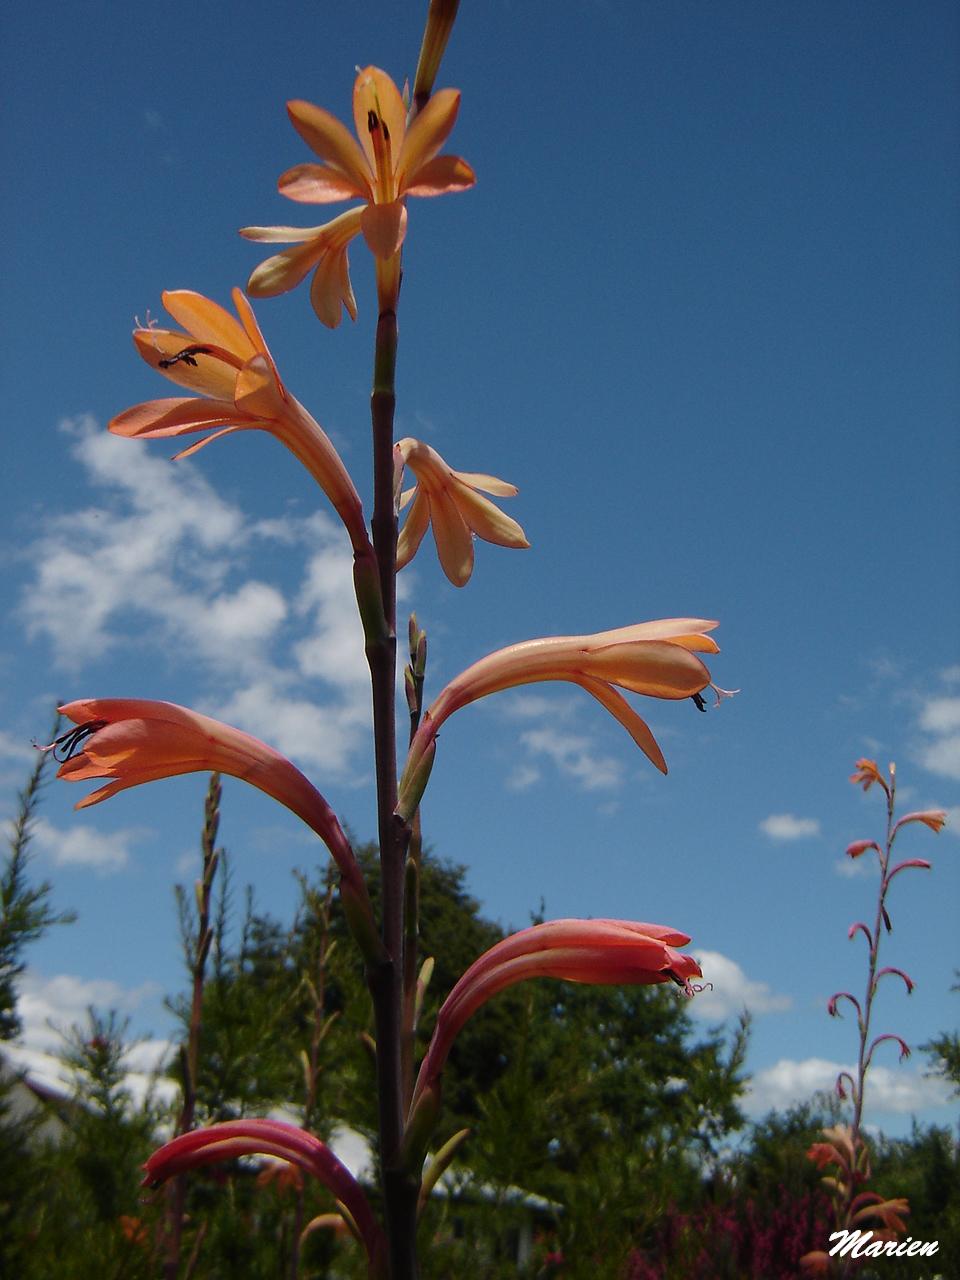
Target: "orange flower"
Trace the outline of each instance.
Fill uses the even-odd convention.
[[[456,1035],[475,1011],[496,993],[517,982],[536,977],[549,977],[587,984],[660,984],[671,980],[690,992],[690,978],[702,975],[695,959],[674,949],[690,942],[690,936],[665,926],[610,919],[567,919],[536,925],[507,937],[483,954],[459,979],[438,1013],[435,1029],[420,1071],[413,1099],[413,1106],[424,1091],[435,1086]]]
[[[281,193],[298,202],[322,204],[357,198],[366,202],[362,209],[354,209],[327,224],[313,228],[249,227],[240,231],[248,239],[272,242],[298,242],[300,246],[265,261],[252,274],[247,287],[252,296],[272,296],[292,289],[315,267],[311,299],[320,321],[332,328],[340,322],[342,305],[356,319],[356,306],[349,278],[347,246],[361,232],[375,257],[383,262],[399,252],[406,234],[406,196],[433,196],[469,188],[476,182],[472,168],[459,157],[438,154],[455,123],[459,107],[459,91],[439,90],[407,127],[407,109],[392,78],[372,65],[358,72],[353,92],[353,114],[359,143],[339,120],[323,109],[301,100],[288,103],[289,118],[303,139],[325,163],[298,165],[284,173],[278,183]]]
[[[201,395],[153,400],[127,410],[111,420],[109,431],[124,437],[153,439],[179,436],[220,427],[175,456],[183,458],[216,439],[240,430],[262,429],[277,437],[310,471],[343,520],[356,551],[369,547],[360,498],[339,456],[323,430],[283,386],[247,298],[236,288],[232,296],[240,318],[239,322],[223,308],[198,293],[182,290],[164,292],[163,304],[183,331],[147,327],[134,330],[134,341],[142,358],[174,383]]]
[[[360,870],[341,826],[323,796],[289,760],[259,740],[231,726],[173,703],[136,699],[86,699],[68,703],[58,710],[77,726],[48,746],[61,765],[57,776],[72,782],[104,778],[112,780],[77,803],[76,808],[84,808],[108,799],[124,789],[157,779],[203,771],[216,771],[244,780],[283,804],[310,826],[328,847],[355,902],[368,911],[366,888]]]
[[[694,652],[718,653],[720,648],[706,633],[719,623],[698,619],[672,619],[637,624],[592,635],[550,637],[528,641],[499,650],[475,663],[445,687],[426,712],[411,745],[401,787],[399,811],[406,816],[413,796],[425,786],[425,771],[429,769],[437,731],[451,713],[486,695],[523,684],[549,680],[565,680],[582,686],[624,726],[641,749],[662,773],[668,772],[663,756],[651,731],[614,686],[651,697],[673,700],[692,697],[702,709],[701,691],[711,686],[719,697],[727,693],[711,683],[709,670]]]
[[[410,466],[419,483],[401,496],[401,509],[413,500],[398,541],[397,568],[403,568],[415,555],[428,527],[432,523],[438,555],[445,574],[455,586],[463,586],[470,578],[474,563],[473,534],[502,547],[527,548],[529,544],[520,525],[480,494],[480,490],[500,496],[514,496],[518,492],[515,486],[489,475],[454,471],[431,446],[411,438],[404,438],[395,447],[400,464]]]

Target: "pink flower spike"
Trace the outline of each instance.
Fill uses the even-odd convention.
[[[872,848],[880,854],[880,849],[876,842],[868,839],[864,839],[855,842],[849,845],[846,850],[846,854],[852,858],[856,858],[862,855],[867,849]]]
[[[894,828],[894,834],[907,823],[918,822],[922,823],[936,833],[939,833],[947,822],[947,816],[945,810],[928,810],[910,813],[899,819]]]
[[[284,1159],[318,1179],[346,1208],[357,1225],[371,1264],[371,1275],[381,1274],[385,1252],[383,1235],[362,1189],[348,1169],[321,1140],[291,1124],[265,1119],[246,1119],[217,1124],[181,1135],[157,1150],[145,1164],[144,1185],[155,1186],[180,1173],[216,1161],[247,1155],[264,1154]]]
[[[889,873],[887,877],[887,885],[891,882],[894,876],[903,870],[909,868],[913,868],[930,870],[933,866],[930,862],[924,859],[908,859],[897,864]]]
[[[885,1033],[876,1037],[871,1044],[866,1056],[864,1071],[871,1060],[876,1048],[882,1043],[886,1041],[894,1041],[900,1047],[899,1060],[902,1061],[911,1055],[911,1049],[901,1037],[892,1033]]]
[[[422,1064],[411,1104],[411,1117],[422,1094],[435,1088],[455,1037],[475,1011],[500,990],[529,978],[550,977],[588,984],[656,984],[672,981],[690,992],[690,978],[703,975],[694,958],[673,949],[690,941],[686,935],[665,927],[618,920],[587,920],[567,919],[538,925],[509,936],[483,954],[461,977],[439,1011],[433,1036]]]
[[[843,991],[834,994],[828,1002],[827,1009],[829,1015],[835,1017],[842,1017],[839,1011],[838,1004],[841,999],[845,999],[851,1003],[855,1008],[857,1013],[858,1019],[863,1015],[859,1001],[849,992]]]
[[[868,946],[872,948],[873,944],[873,940],[872,935],[867,925],[862,922],[855,922],[848,930],[848,939],[851,941],[858,931],[862,931],[867,941]]]
[[[83,699],[63,705],[58,710],[77,726],[45,747],[61,765],[57,776],[72,782],[106,778],[111,780],[78,802],[77,808],[89,807],[141,783],[196,772],[221,772],[250,783],[295,813],[324,841],[337,864],[345,883],[362,904],[367,904],[365,882],[345,834],[325,799],[299,770],[280,753],[245,732],[194,711],[172,703],[139,699]]]
[[[878,971],[876,978],[877,984],[880,978],[886,974],[891,974],[900,977],[906,986],[907,994],[910,995],[915,987],[914,981],[901,969],[893,966],[887,966]]]

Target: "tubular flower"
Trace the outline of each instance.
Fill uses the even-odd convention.
[[[695,959],[674,949],[690,942],[689,936],[665,926],[610,919],[581,920],[567,919],[537,925],[511,935],[484,953],[460,978],[439,1011],[433,1036],[422,1064],[413,1098],[414,1106],[421,1094],[435,1086],[455,1037],[472,1014],[491,997],[514,983],[535,977],[549,977],[587,984],[657,984],[672,981],[691,993],[690,978],[702,976]]]
[[[111,421],[108,429],[118,436],[147,439],[175,437],[218,428],[175,456],[184,458],[214,440],[240,430],[262,429],[278,438],[311,473],[342,518],[356,551],[369,546],[360,499],[339,455],[319,425],[283,386],[249,303],[239,288],[232,295],[240,320],[209,299],[186,289],[162,293],[163,304],[182,330],[141,327],[134,330],[134,341],[141,358],[177,385],[201,395],[152,400],[126,410]]]
[[[77,803],[76,808],[85,808],[109,798],[123,790],[153,780],[201,771],[217,771],[246,781],[281,803],[302,819],[326,843],[343,877],[343,886],[359,904],[367,904],[366,885],[345,834],[325,799],[288,759],[251,735],[195,711],[167,702],[136,699],[84,699],[61,706],[58,711],[78,726],[48,745],[61,765],[57,776],[72,782],[105,778],[111,780]]]
[[[413,500],[397,545],[397,569],[402,568],[412,560],[428,528],[432,524],[438,555],[445,574],[455,586],[464,586],[471,576],[474,560],[473,535],[500,546],[526,549],[529,544],[520,525],[481,494],[480,490],[499,496],[516,496],[515,486],[489,475],[454,471],[431,446],[411,438],[404,438],[395,447],[399,464],[409,466],[417,478],[417,485],[401,495],[401,509]]]
[[[476,182],[472,168],[460,157],[438,154],[456,122],[461,94],[449,89],[438,91],[407,127],[407,109],[393,80],[383,70],[370,66],[358,72],[353,91],[353,112],[358,142],[341,122],[323,109],[303,101],[288,102],[288,112],[295,129],[324,163],[297,165],[280,176],[279,192],[297,202],[327,204],[357,198],[366,204],[313,229],[245,227],[240,233],[253,241],[296,242],[300,245],[263,262],[252,274],[247,287],[252,296],[272,296],[292,289],[315,267],[310,299],[322,323],[334,328],[340,322],[342,305],[356,319],[356,306],[349,278],[347,246],[361,232],[375,257],[384,262],[399,252],[407,230],[406,196],[437,196],[469,188]]]
[[[711,686],[719,697],[727,692],[711,684],[709,671],[695,652],[718,653],[720,648],[706,633],[719,623],[700,619],[672,619],[642,623],[587,636],[551,637],[528,641],[499,650],[478,661],[447,685],[426,712],[411,746],[401,788],[401,800],[405,784],[414,787],[420,766],[429,760],[438,729],[453,712],[483,696],[519,685],[548,680],[565,680],[579,685],[592,695],[624,726],[641,749],[662,773],[668,772],[663,756],[651,731],[614,686],[651,697],[673,700],[693,697],[701,707],[700,693]]]
[[[155,1186],[183,1172],[206,1164],[247,1155],[263,1154],[285,1160],[314,1177],[330,1190],[340,1203],[367,1250],[372,1275],[381,1275],[385,1256],[383,1235],[360,1184],[326,1144],[306,1131],[284,1122],[265,1119],[245,1119],[217,1124],[185,1133],[158,1149],[145,1164],[144,1186]]]

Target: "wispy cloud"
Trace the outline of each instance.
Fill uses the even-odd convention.
[[[931,773],[953,780],[960,780],[960,696],[931,696],[923,702],[918,719],[919,727],[924,736],[918,754],[919,763]]]
[[[811,1100],[815,1093],[832,1093],[839,1071],[855,1072],[855,1066],[812,1057],[804,1060],[782,1059],[772,1066],[757,1072],[748,1083],[744,1109],[753,1117],[759,1117],[773,1110],[784,1110],[793,1105]],[[867,1098],[868,1113],[906,1113],[949,1103],[949,1088],[943,1079],[903,1069],[875,1066],[870,1070]]]
[[[59,829],[42,816],[36,818],[31,827],[31,834],[36,850],[50,858],[57,867],[91,868],[103,875],[121,871],[128,865],[133,847],[153,833],[144,828],[128,828],[106,833],[87,823],[80,822],[66,829]]]
[[[820,836],[821,827],[818,819],[800,817],[790,814],[775,814],[767,817],[758,824],[760,830],[771,839],[781,843]]]
[[[573,700],[534,692],[512,692],[498,701],[498,714],[512,721],[535,722],[533,727],[521,730],[516,738],[517,747],[524,754],[515,761],[506,784],[509,789],[516,791],[528,789],[544,778],[544,764],[550,764],[555,772],[584,791],[611,791],[621,787],[626,767],[621,759],[603,752],[591,734],[574,725],[578,709]]]
[[[782,1012],[793,1006],[790,996],[775,994],[766,983],[750,979],[735,961],[720,953],[709,951],[693,951],[703,971],[705,983],[709,984],[689,1005],[690,1013],[702,1019],[716,1021],[739,1014],[744,1009],[755,1015]]]

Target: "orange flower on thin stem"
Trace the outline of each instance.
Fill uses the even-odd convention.
[[[86,699],[68,703],[58,710],[77,726],[47,746],[61,764],[57,776],[72,782],[94,779],[111,780],[78,802],[76,809],[85,808],[112,797],[124,789],[155,780],[195,772],[220,772],[246,781],[284,805],[310,826],[327,846],[343,877],[342,887],[364,911],[369,911],[365,882],[345,834],[325,799],[299,770],[280,753],[245,732],[184,707],[167,702],[138,699]]]
[[[507,937],[483,954],[459,979],[438,1013],[435,1029],[418,1077],[412,1107],[426,1090],[434,1088],[456,1036],[475,1011],[494,995],[513,984],[534,977],[549,977],[587,984],[659,984],[672,981],[691,994],[690,978],[702,976],[695,959],[675,949],[689,943],[690,936],[665,926],[609,919],[567,919],[536,925]]]
[[[146,401],[116,416],[108,426],[112,433],[129,438],[151,439],[181,436],[218,428],[175,456],[186,457],[212,441],[240,430],[260,429],[269,432],[284,444],[314,477],[342,519],[355,550],[364,553],[369,546],[360,498],[341,459],[321,427],[284,387],[249,303],[237,288],[232,293],[240,321],[216,303],[191,290],[166,291],[162,296],[165,308],[183,330],[142,327],[133,332],[138,353],[153,368],[178,385],[200,395]]]
[[[400,468],[407,465],[417,477],[417,485],[403,493],[400,500],[401,509],[412,502],[397,545],[397,569],[401,569],[413,558],[428,528],[432,524],[438,556],[447,578],[457,587],[465,585],[472,573],[474,560],[473,535],[500,546],[527,549],[529,544],[520,525],[482,495],[481,490],[499,496],[516,496],[516,486],[489,475],[454,471],[431,446],[411,438],[404,438],[395,447]]]
[[[401,785],[398,812],[403,818],[411,817],[428,778],[438,729],[453,712],[489,694],[528,683],[560,679],[581,685],[626,728],[635,742],[661,772],[667,773],[666,761],[650,729],[614,686],[650,697],[672,700],[692,698],[700,710],[705,709],[701,691],[713,687],[718,699],[730,693],[712,684],[709,671],[696,653],[719,653],[719,647],[706,633],[719,623],[700,619],[671,619],[637,624],[591,635],[550,637],[515,644],[486,656],[449,683],[426,711],[411,745]]]
[[[314,268],[310,299],[320,320],[330,328],[339,324],[343,306],[355,320],[356,306],[349,277],[347,251],[350,241],[361,232],[379,265],[397,256],[407,233],[406,196],[434,196],[467,189],[476,183],[472,168],[460,157],[438,154],[456,122],[460,93],[450,89],[438,91],[407,126],[407,108],[391,77],[372,65],[358,72],[352,96],[356,139],[334,115],[303,100],[287,103],[292,125],[324,163],[300,164],[281,175],[279,192],[297,202],[326,204],[357,198],[366,204],[320,226],[311,228],[247,227],[240,234],[257,241],[298,243],[298,247],[265,260],[252,274],[247,287],[252,296],[274,296],[294,288]]]

